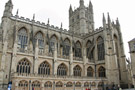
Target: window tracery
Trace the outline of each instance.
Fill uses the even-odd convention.
[[[41,88],[40,89],[41,86],[39,81],[34,81],[32,84],[32,89],[36,90],[40,90]]]
[[[75,87],[81,87],[81,83],[79,82],[78,81],[75,85]]]
[[[29,74],[30,72],[30,62],[29,64],[28,60],[24,59],[20,61],[17,65],[17,73],[21,73],[19,74],[24,73]]]
[[[52,85],[52,82],[49,81],[45,83],[44,86],[44,87],[48,88],[49,86],[51,89]]]
[[[61,82],[57,82],[56,85],[56,87],[63,87],[63,83]]]
[[[78,66],[76,66],[73,68],[74,72],[74,76],[81,76],[81,70],[80,66],[76,65]]]
[[[57,75],[60,76],[66,76],[67,74],[67,66],[66,68],[65,64],[60,64],[57,69]]]
[[[89,77],[93,77],[93,71],[92,67],[88,67],[87,70],[87,76]]]
[[[38,74],[46,75],[50,75],[50,67],[48,63],[46,62],[42,62],[44,63],[41,63],[38,69]]]
[[[105,51],[104,48],[104,41],[100,36],[97,41],[97,45],[98,55],[98,60],[104,60]]]
[[[63,55],[69,56],[70,48],[70,43],[68,39],[65,39],[63,49]]]
[[[66,85],[66,87],[72,87],[73,86],[72,82],[68,82]]]
[[[76,43],[75,52],[75,57],[79,57],[80,59],[82,56],[82,54],[81,45],[79,41]]]
[[[20,81],[18,85],[19,89],[20,90],[25,89],[23,90],[28,90],[28,82],[24,80],[22,81]]]
[[[28,37],[27,32],[25,28],[21,28],[18,32],[18,45],[20,49],[20,52],[24,52],[26,47],[27,47]]]
[[[99,75],[99,77],[105,77],[106,76],[105,69],[105,68],[101,66],[98,71]]]
[[[39,49],[43,49],[44,47],[44,41],[43,34],[40,32],[38,32],[35,37],[35,44],[38,39],[38,45]]]

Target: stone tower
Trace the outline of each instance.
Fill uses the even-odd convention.
[[[90,0],[89,5],[88,7],[85,7],[84,2],[83,0],[80,0],[80,4],[79,8],[78,8],[73,11],[72,7],[70,4],[69,13],[69,30],[75,33],[82,34],[86,34],[87,32],[87,34],[93,31],[94,29],[94,23],[93,10],[93,6]]]

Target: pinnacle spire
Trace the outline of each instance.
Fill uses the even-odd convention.
[[[106,20],[103,12],[103,20],[102,18],[103,22],[103,28],[106,24]]]
[[[48,17],[48,19],[48,26],[50,22],[49,19]]]
[[[19,10],[17,9],[16,15],[18,16]]]
[[[112,23],[111,22],[110,16],[108,11],[108,23]]]
[[[116,23],[119,27],[120,26],[119,19],[117,17]]]
[[[62,21],[61,23],[61,29],[63,26]]]
[[[73,11],[72,10],[72,5],[70,3],[70,7],[69,10]]]
[[[105,16],[103,12],[103,22],[106,22]]]
[[[93,7],[91,0],[89,2],[89,7]]]
[[[33,20],[35,20],[35,14],[33,14]]]

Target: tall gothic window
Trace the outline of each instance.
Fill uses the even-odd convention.
[[[88,67],[87,70],[87,76],[89,77],[93,77],[93,71],[92,67]]]
[[[18,61],[17,68],[17,73],[24,73],[29,74],[30,72],[30,62],[29,64],[28,60],[24,59],[22,60],[19,62]]]
[[[81,70],[80,66],[76,65],[73,69],[74,73],[74,76],[81,76]]]
[[[55,44],[57,44],[57,39],[55,35],[54,35],[51,37],[50,44],[49,52],[53,52],[51,51],[55,48]],[[58,48],[58,45],[57,46]]]
[[[20,81],[18,86],[18,90],[28,90],[28,82],[23,80],[24,81]]]
[[[18,32],[18,45],[20,49],[21,52],[25,52],[24,51],[27,46],[28,39],[28,35],[26,29],[25,28],[21,28]]]
[[[66,64],[60,64],[57,69],[57,75],[62,76],[66,76],[67,74],[67,69],[65,65]]]
[[[97,45],[98,55],[98,60],[104,60],[105,53],[104,46],[104,41],[100,36],[97,41]]]
[[[70,41],[67,39],[64,40],[64,41],[63,54],[64,55],[69,56],[70,48]]]
[[[86,45],[86,53],[88,58],[90,59],[89,56],[90,49],[91,43],[89,40]]]
[[[106,77],[105,68],[101,66],[98,70],[99,77]]]
[[[79,41],[76,43],[75,52],[75,57],[80,57],[81,59],[82,55],[81,45]]]
[[[32,83],[32,89],[37,90],[41,90],[41,86],[39,81],[35,81],[33,82]]]
[[[44,47],[44,41],[43,34],[40,32],[38,32],[35,37],[35,44],[38,39],[38,45],[39,49],[43,49]]]
[[[41,63],[38,69],[38,74],[46,75],[50,75],[50,67],[48,63],[46,62],[42,62],[44,63]]]

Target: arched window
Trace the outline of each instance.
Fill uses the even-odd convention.
[[[68,82],[66,85],[66,87],[72,87],[73,86],[72,82]]]
[[[65,64],[60,64],[57,69],[57,75],[60,76],[66,76],[67,74],[67,66],[66,68]]]
[[[91,43],[89,40],[86,45],[86,52],[88,59],[89,57],[89,55]]]
[[[18,45],[20,49],[18,49],[22,52],[24,52],[25,48],[26,48],[28,40],[28,36],[27,32],[25,28],[21,28],[18,32]]]
[[[98,55],[98,60],[104,60],[105,53],[104,46],[104,41],[100,36],[97,41],[97,45]]]
[[[63,83],[59,81],[59,82],[56,83],[56,87],[63,87]]]
[[[81,83],[79,82],[78,81],[75,85],[75,87],[81,87]]]
[[[49,52],[53,52],[51,51],[54,50],[55,46],[55,44],[59,44],[57,43],[57,39],[55,35],[53,35],[50,40],[49,51]],[[57,46],[58,48],[58,45]]]
[[[41,88],[40,82],[39,81],[36,81],[32,82],[32,88],[35,90],[40,90]]]
[[[76,65],[73,69],[74,73],[74,76],[81,76],[81,70],[80,66]]]
[[[98,70],[99,77],[106,77],[105,68],[101,66]]]
[[[20,81],[18,85],[18,90],[28,90],[28,82],[24,80],[22,81]]]
[[[95,84],[97,83],[93,82],[92,81],[91,86],[95,87],[97,85]]]
[[[20,61],[19,61],[17,65],[17,73],[24,73],[29,74],[30,72],[30,62],[29,64],[28,60],[24,59]]]
[[[69,56],[70,46],[70,41],[67,39],[65,39],[64,42],[63,51],[63,55]]]
[[[44,47],[44,41],[43,34],[40,32],[38,32],[35,37],[35,44],[38,39],[38,43],[39,49],[43,49]]]
[[[79,41],[76,43],[75,52],[75,57],[79,57],[80,59],[82,56],[82,54],[81,45]]]
[[[93,77],[93,71],[92,67],[88,67],[87,70],[87,76],[89,77]]]
[[[52,82],[49,81],[45,83],[44,86],[46,88],[51,88],[52,86]]]
[[[89,83],[87,82],[85,82],[84,85],[84,87],[89,87]]]
[[[38,69],[38,74],[46,75],[50,75],[50,67],[48,63],[46,62],[42,62],[44,63],[41,63]]]

